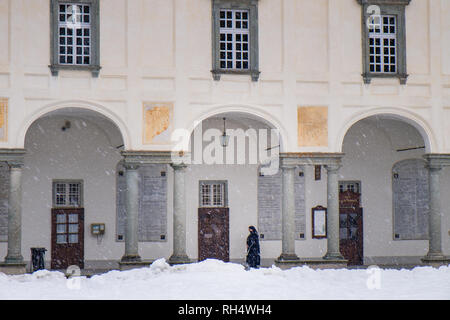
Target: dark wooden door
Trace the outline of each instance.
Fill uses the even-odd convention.
[[[198,239],[199,261],[201,261],[210,258],[218,259],[227,262],[229,261],[229,208],[198,208]]]
[[[348,265],[363,265],[363,220],[362,209],[360,206],[360,193],[349,191],[340,192],[340,252],[348,261]]]
[[[71,265],[76,265],[81,268],[84,268],[84,208],[66,208],[64,209],[52,209],[52,227],[51,260],[51,269],[65,269]]]

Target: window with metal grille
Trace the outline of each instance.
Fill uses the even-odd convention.
[[[200,181],[200,207],[227,207],[227,185],[225,181]]]
[[[54,181],[53,184],[53,207],[82,207],[82,186],[81,182],[73,181]]]
[[[91,7],[89,4],[81,4],[65,3],[59,5],[58,18],[58,26],[59,48],[58,55],[60,64],[79,65],[89,65],[91,61]]]
[[[373,78],[398,78],[401,85],[406,83],[408,77],[406,61],[406,7],[412,0],[357,0],[361,6],[362,14],[362,36],[363,70],[362,74],[364,83],[370,84]]]
[[[94,77],[98,76],[100,68],[99,39],[99,0],[50,0],[51,6],[51,61],[50,68],[53,76],[57,76],[60,70],[85,70],[90,71]]]
[[[220,10],[220,17],[219,21],[220,27],[220,68],[225,69],[249,69],[249,14],[248,10]]]
[[[339,191],[342,192],[348,191],[358,193],[360,193],[360,182],[352,181],[342,181],[340,182],[339,183]]]
[[[220,80],[222,74],[249,75],[251,76],[252,81],[258,81],[260,72],[259,67],[258,40],[258,0],[212,0],[212,70],[211,70],[214,80]]]
[[[369,18],[369,62],[370,72],[381,73],[397,73],[397,28],[396,17],[391,15],[385,15],[383,16],[375,16]]]

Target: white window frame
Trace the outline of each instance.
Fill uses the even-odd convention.
[[[371,73],[392,74],[397,73],[398,68],[397,63],[398,59],[397,58],[397,17],[394,15],[382,15],[380,16],[376,16],[369,18],[371,23],[369,25],[369,67]],[[390,60],[386,63],[385,59],[391,60],[392,56],[395,59],[393,64]],[[386,48],[389,51],[394,50],[393,55],[391,52],[385,53]],[[385,71],[385,66],[389,66],[389,70]],[[380,66],[380,70],[375,70],[378,65]],[[380,48],[379,53],[376,52],[376,48]],[[375,59],[379,57],[380,61],[378,63]],[[379,46],[375,43],[379,39]],[[394,66],[394,70],[390,70],[392,66]],[[394,32],[391,32],[391,28],[393,28]],[[393,40],[394,44],[390,45]],[[374,60],[372,63],[372,56]],[[391,22],[393,19],[393,25]],[[387,41],[387,46],[385,43]]]
[[[49,67],[53,76],[58,76],[60,70],[90,71],[93,77],[98,77],[101,68],[100,63],[100,47],[99,42],[100,16],[99,12],[100,8],[99,0],[50,0],[50,54],[50,63]],[[68,6],[66,5],[79,6],[89,6],[89,21],[82,21],[78,25],[76,19],[70,23],[60,21],[60,6]],[[76,61],[76,37],[77,27],[86,28],[89,26],[89,63],[85,62],[83,57],[81,63]],[[74,55],[72,61],[68,63],[60,60],[62,54],[67,54],[68,50],[63,53],[61,53],[60,39],[62,35],[60,35],[60,28],[69,26],[74,27],[72,34],[71,55]],[[84,44],[84,31],[82,31],[82,42],[81,46],[82,54],[87,57],[87,53],[83,49],[88,46]]]
[[[62,65],[78,65],[87,66],[91,65],[92,57],[92,30],[91,26],[92,20],[92,6],[88,3],[78,3],[69,2],[65,3],[60,3],[58,6],[58,59],[58,63]],[[60,21],[62,16],[64,16],[64,21]],[[88,13],[85,12],[85,8],[88,8]],[[64,7],[64,11],[60,11],[62,7]],[[67,60],[71,58],[71,63]],[[79,63],[78,58],[82,58]],[[79,54],[78,49],[82,50]],[[88,22],[86,22],[86,18],[88,18]],[[60,43],[64,40],[64,44]],[[67,44],[70,40],[71,44]],[[60,52],[64,49],[64,53]],[[60,60],[64,57],[64,61]],[[89,42],[86,44],[86,40]],[[89,60],[86,62],[86,58]]]
[[[52,196],[52,200],[53,208],[79,208],[83,207],[83,185],[82,181],[78,180],[53,180]],[[72,186],[77,186],[77,191],[78,192],[74,193],[70,190]],[[74,203],[71,200],[73,195],[77,196],[78,201]],[[64,196],[64,202],[60,202],[58,198],[60,196]],[[62,186],[64,186],[64,191],[59,191],[58,188]]]
[[[359,181],[339,181],[339,191],[342,192],[349,191],[357,193],[361,193],[361,182]]]
[[[250,26],[250,14],[249,10],[235,9],[220,9],[219,16],[219,60],[220,68],[228,70],[250,70],[250,34],[249,30]],[[231,43],[231,50],[228,50],[227,45]],[[231,22],[231,27],[227,27],[227,22]],[[231,54],[231,58],[226,57],[229,52]],[[243,47],[245,45],[248,47],[245,51]],[[231,62],[231,66],[228,66],[228,62]],[[230,12],[231,18],[227,17]],[[236,18],[239,13],[240,19]],[[246,15],[246,19],[243,18],[244,14]],[[223,22],[226,26],[221,26]],[[246,42],[242,39],[246,37]],[[222,49],[222,45],[224,45],[225,49]],[[231,40],[227,39],[230,35]],[[240,50],[236,47],[241,46]],[[236,26],[240,23],[240,27]],[[225,57],[221,57],[223,53]],[[239,54],[241,58],[237,58]],[[224,61],[225,65],[221,65]],[[246,58],[243,57],[246,53]]]
[[[362,63],[362,76],[365,84],[370,84],[373,78],[377,78],[381,79],[386,78],[398,78],[401,85],[406,84],[408,76],[407,72],[406,49],[406,7],[412,0],[356,0],[361,6],[362,30],[361,28],[362,44],[362,52],[363,56]],[[396,32],[395,37],[395,56],[396,68],[395,72],[384,72],[384,60],[382,69],[379,72],[371,71],[370,56],[370,44],[371,34],[370,30],[374,23],[374,18],[379,23],[380,16],[395,16]]]
[[[199,186],[199,207],[215,207],[219,208],[228,206],[227,187],[227,181],[210,180],[212,181],[200,181]],[[207,199],[207,201],[204,200]]]
[[[219,81],[222,74],[235,75],[250,75],[252,81],[258,81],[260,72],[259,70],[258,37],[258,0],[212,0],[212,68],[211,72],[215,81]],[[236,50],[232,48],[233,62],[231,66],[225,65],[226,69],[221,67],[221,58],[220,41],[221,28],[223,32],[227,29],[236,29],[232,32],[241,32],[245,30],[245,35],[248,34],[248,52],[247,56],[248,62],[246,68],[239,67],[236,63]],[[247,12],[247,24],[246,29],[239,28],[239,25],[234,24],[223,29],[220,25],[220,11]],[[236,22],[236,16],[234,13],[233,21]],[[226,30],[231,32],[233,30]]]

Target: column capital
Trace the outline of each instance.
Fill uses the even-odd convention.
[[[183,163],[171,163],[170,165],[173,169],[177,171],[181,171],[187,168],[187,164]]]
[[[292,170],[296,168],[297,166],[293,164],[290,164],[282,163],[281,162],[280,167],[283,171],[286,170]]]
[[[24,164],[24,157],[26,153],[26,149],[0,149],[0,161],[6,162],[10,168],[22,168]]]
[[[139,163],[125,162],[124,161],[123,166],[124,166],[126,170],[138,170],[140,166],[140,164]]]
[[[340,162],[338,163],[332,163],[324,165],[324,166],[327,171],[327,173],[333,173],[338,171],[341,167],[341,163]]]
[[[24,165],[24,162],[19,160],[15,160],[13,161],[7,161],[7,163],[11,170],[12,169],[22,169]]]
[[[171,158],[173,153],[170,151],[157,151],[129,150],[125,150],[120,153],[124,159],[125,163],[144,164],[168,164],[172,162]]]

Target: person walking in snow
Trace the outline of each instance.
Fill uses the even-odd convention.
[[[260,264],[260,255],[259,236],[257,231],[255,227],[253,226],[249,226],[249,231],[250,233],[247,238],[247,255],[246,260],[248,267],[253,268],[258,268]]]

